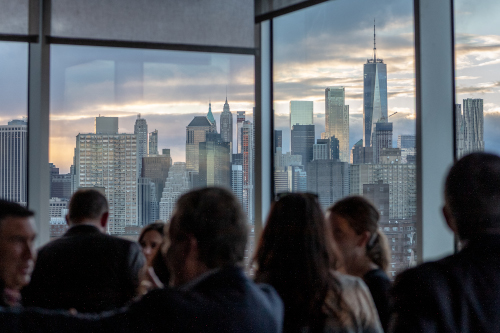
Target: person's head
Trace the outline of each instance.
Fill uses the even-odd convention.
[[[354,266],[358,269],[363,260],[367,258],[372,263],[384,270],[388,267],[390,255],[386,238],[384,234],[378,229],[378,221],[380,216],[377,210],[369,201],[362,197],[358,196],[352,196],[340,200],[328,209],[328,220],[331,226],[333,237],[337,245],[338,250],[341,255],[344,267],[348,273],[353,274]]]
[[[34,240],[36,235],[33,218],[34,213],[16,203],[0,200],[0,284],[7,288],[19,290],[29,283],[34,264]]]
[[[148,225],[143,228],[139,237],[138,241],[142,249],[143,253],[146,258],[148,266],[152,266],[152,261],[159,249],[163,241],[165,223],[156,222]]]
[[[272,206],[254,258],[257,265],[256,281],[270,283],[279,293],[285,304],[285,328],[289,329],[307,325],[313,325],[317,314],[321,312],[319,308],[323,302],[326,291],[328,289],[329,273],[333,263],[333,254],[332,243],[327,239],[328,228],[321,208],[315,195],[306,193],[290,193],[283,196],[276,202]]]
[[[172,274],[171,284],[180,285],[190,281],[210,269],[236,265],[243,262],[248,233],[245,216],[237,199],[230,191],[222,188],[210,187],[191,191],[181,196],[177,201],[168,231],[167,243],[169,242],[168,250],[166,255],[168,267]]]
[[[108,221],[108,204],[105,196],[98,191],[93,189],[80,189],[73,194],[69,203],[69,211],[66,217],[67,222],[69,226],[80,224],[90,224],[95,226],[104,231]]]
[[[478,234],[493,233],[500,233],[500,157],[496,155],[487,153],[473,153],[462,158],[451,168],[446,179],[445,188],[445,206],[443,210],[445,216],[448,224],[453,231],[458,235],[461,240],[468,240]]]

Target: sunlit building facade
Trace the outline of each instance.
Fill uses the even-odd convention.
[[[350,158],[349,139],[349,106],[345,104],[345,87],[342,86],[338,87],[329,87],[325,89],[325,132],[326,138],[330,138],[333,136],[339,140],[339,158],[341,162],[349,162]]]
[[[294,125],[313,125],[313,101],[290,101],[289,106],[290,125],[290,129],[292,129]]]

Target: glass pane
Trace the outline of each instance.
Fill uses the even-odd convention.
[[[387,235],[392,251],[389,269],[391,275],[416,263],[416,237],[415,95],[413,1],[356,1],[339,0],[327,2],[274,19],[274,88],[275,132],[275,192],[304,191],[317,193],[324,210],[347,195],[363,195],[374,203],[381,215],[379,227]],[[376,22],[376,41],[374,27],[374,18]]]
[[[241,201],[248,215],[249,222],[253,223],[253,154],[254,56],[93,47],[53,45],[51,49],[51,79],[50,160],[53,164],[51,206],[57,207],[51,216],[51,225],[62,224],[70,195],[79,188],[93,187],[105,193],[110,205],[108,233],[135,238],[143,226],[157,220],[168,221],[177,198],[183,193],[193,188],[205,186],[222,186],[232,189]],[[56,238],[64,229],[50,235]]]
[[[254,1],[238,0],[194,1],[165,0],[161,1],[113,0],[90,0],[77,2],[70,0],[52,0],[52,18],[51,35],[59,37],[82,38],[146,42],[221,46],[228,47],[254,47]]]
[[[496,74],[500,69],[500,63],[499,59],[500,53],[500,25],[495,14],[500,10],[500,3],[493,1],[482,0],[478,1],[456,0],[454,5],[455,13],[455,41],[456,99],[455,103],[456,117],[457,158],[475,151],[488,151],[500,154],[500,94],[498,78]]]
[[[27,118],[28,56],[28,44],[24,43],[0,42],[0,85],[3,89],[0,89],[0,161],[0,198],[26,205],[27,201]]]
[[[29,0],[0,0],[0,34],[11,34],[28,35],[28,16]]]

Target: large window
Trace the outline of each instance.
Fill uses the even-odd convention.
[[[27,142],[28,138],[27,111],[28,47],[27,43],[5,42],[0,42],[0,87],[0,140],[0,198],[26,205],[27,201]]]
[[[324,210],[347,195],[362,195],[370,199],[381,212],[380,227],[388,237],[392,255],[390,269],[391,275],[416,263],[416,215],[417,211],[416,188],[414,28],[412,1],[355,1],[339,0],[327,2],[277,18],[273,22],[275,151],[274,168],[275,192],[304,191],[317,193]]]
[[[456,101],[456,136],[457,156],[460,157],[471,152],[483,150],[500,154],[500,84],[497,74],[500,70],[500,27],[496,15],[500,9],[500,2],[485,0],[479,1],[455,0],[455,39]]]
[[[194,188],[208,186],[220,186],[232,189],[241,202],[251,224],[253,220],[254,195],[253,191],[254,161],[253,113],[254,105],[254,57],[249,55],[234,55],[210,53],[79,46],[51,45],[51,103],[49,160],[51,164],[51,184],[50,219],[51,237],[58,237],[66,228],[64,218],[69,197],[78,188],[95,188],[104,193],[110,205],[108,233],[135,238],[144,225],[160,220],[168,223],[178,196]]]

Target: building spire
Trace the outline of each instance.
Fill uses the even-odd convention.
[[[227,84],[226,87],[226,99],[225,103],[227,104]]]
[[[373,48],[374,52],[374,62],[375,64],[377,59],[376,56],[376,37],[375,22],[375,17],[374,20],[374,50]]]

